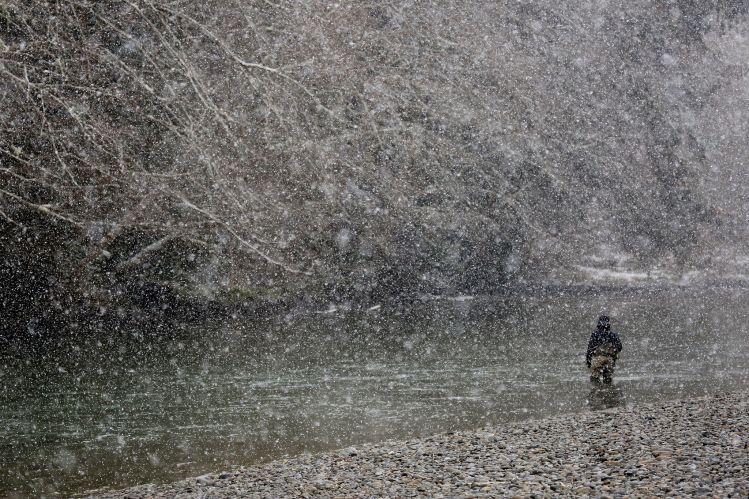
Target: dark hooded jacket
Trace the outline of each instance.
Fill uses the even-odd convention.
[[[590,337],[586,354],[586,364],[590,369],[592,357],[598,354],[606,353],[613,356],[614,362],[616,361],[618,354],[622,349],[622,345],[618,335],[615,331],[611,330],[609,317],[605,316],[600,316],[598,322],[597,327]]]

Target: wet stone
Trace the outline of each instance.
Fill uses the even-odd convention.
[[[221,498],[238,497],[366,497],[379,496],[402,497],[548,497],[563,495],[599,497],[690,496],[749,497],[749,453],[737,449],[735,436],[749,435],[749,391],[724,395],[613,410],[603,416],[593,413],[557,416],[538,422],[518,423],[474,433],[458,432],[399,442],[364,445],[312,456],[302,456],[264,465],[207,475],[159,486],[142,486],[98,495],[110,498],[139,497]],[[512,442],[512,446],[485,445],[487,434],[501,442]],[[706,433],[715,440],[705,446]],[[616,431],[612,432],[611,420],[616,420]]]

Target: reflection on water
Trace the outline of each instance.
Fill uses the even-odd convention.
[[[23,495],[74,493],[102,486],[120,487],[141,482],[166,481],[295,454],[391,438],[400,438],[570,412],[601,409],[748,386],[749,350],[745,316],[749,299],[740,292],[683,290],[672,292],[540,297],[484,298],[459,302],[439,301],[402,308],[388,307],[346,314],[303,314],[254,323],[236,323],[198,330],[167,331],[159,338],[145,338],[137,331],[113,331],[66,342],[55,349],[22,358],[5,352],[0,360],[0,497],[17,490]],[[613,386],[591,388],[583,357],[590,333],[600,312],[610,313],[624,343]]]
[[[623,389],[615,383],[607,383],[592,381],[591,384],[592,387],[588,395],[587,401],[589,409],[593,411],[625,406],[625,399]]]

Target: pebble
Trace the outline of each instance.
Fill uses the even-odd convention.
[[[401,442],[392,441],[358,446],[312,456],[306,455],[251,467],[244,467],[161,485],[142,485],[119,491],[99,491],[87,497],[120,498],[334,497],[448,497],[461,496],[484,497],[543,497],[566,495],[599,497],[646,496],[690,496],[697,495],[749,497],[749,392],[744,391],[685,400],[552,417],[541,421],[529,421],[474,431],[461,431]]]

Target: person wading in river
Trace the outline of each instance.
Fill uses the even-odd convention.
[[[619,352],[622,350],[622,345],[617,333],[611,329],[610,320],[609,316],[601,315],[598,320],[597,327],[590,337],[586,354],[586,363],[589,370],[591,381],[607,383],[611,383],[614,369]]]

